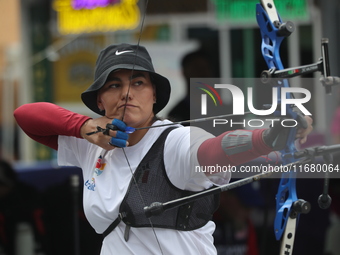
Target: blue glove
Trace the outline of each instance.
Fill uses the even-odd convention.
[[[122,121],[117,119],[114,119],[111,124],[109,124],[108,123],[107,128],[112,130],[117,131],[116,136],[117,137],[112,137],[109,143],[110,145],[122,148],[127,146],[127,141],[129,137],[127,133],[125,133],[127,125]],[[109,131],[110,130],[108,130],[107,135]]]

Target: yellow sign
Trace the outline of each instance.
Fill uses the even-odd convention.
[[[59,51],[60,59],[53,63],[53,71],[54,91],[53,89],[54,101],[57,103],[72,103],[81,102],[80,98],[80,94],[88,88],[93,83],[94,77],[95,62],[100,51],[103,47],[104,37],[100,35],[96,37],[86,38],[79,38]]]
[[[137,4],[138,0],[122,0],[118,3],[113,5],[109,5],[105,7],[99,7],[92,9],[79,9],[77,10],[72,7],[72,0],[54,0],[53,7],[57,13],[57,19],[58,31],[62,34],[73,34],[97,32],[103,32],[121,30],[131,30],[137,27],[140,21],[140,11]]]

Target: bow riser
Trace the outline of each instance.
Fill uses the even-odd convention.
[[[284,69],[280,56],[280,52],[279,52],[282,41],[286,38],[287,35],[280,36],[279,24],[282,24],[281,19],[277,16],[279,20],[275,21],[271,21],[266,11],[261,4],[257,4],[256,7],[257,21],[259,25],[262,37],[262,44],[261,46],[262,54],[266,62],[269,69],[278,70]],[[286,164],[291,163],[296,161],[293,156],[294,152],[296,152],[295,144],[295,140],[296,130],[292,128],[289,134],[287,145],[285,149],[281,151],[283,163]],[[276,79],[275,87],[290,87],[289,83],[287,79],[281,80]],[[297,115],[288,104],[287,106],[286,113],[290,118],[297,119]],[[281,90],[278,90],[278,104],[282,103],[281,102]],[[286,94],[286,98],[288,99],[292,98],[291,94]],[[281,116],[280,112],[276,111],[275,114],[277,116]]]
[[[278,37],[277,34],[278,28],[276,28],[274,24],[269,18],[267,13],[264,9],[261,4],[256,4],[256,15],[258,24],[261,29],[262,41],[261,49],[265,60],[269,69],[273,69],[274,68],[279,70],[283,69],[283,65],[280,56],[279,50],[282,42],[285,37]],[[281,20],[278,21],[281,22]]]

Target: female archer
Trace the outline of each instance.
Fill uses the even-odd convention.
[[[24,105],[15,110],[14,115],[21,128],[33,139],[58,151],[58,164],[76,166],[82,169],[84,184],[83,200],[86,217],[96,232],[104,234],[101,255],[118,254],[216,254],[212,236],[215,226],[210,217],[219,204],[217,198],[213,196],[202,198],[192,203],[169,210],[158,216],[147,218],[142,209],[153,202],[164,202],[230,182],[229,172],[210,173],[195,170],[195,166],[224,165],[237,165],[269,153],[277,148],[274,143],[285,138],[282,132],[274,128],[249,131],[245,130],[238,130],[226,132],[216,137],[199,128],[175,125],[170,128],[162,124],[171,124],[170,120],[161,120],[155,115],[167,105],[170,95],[170,84],[167,78],[155,72],[150,56],[145,48],[138,45],[121,44],[110,46],[101,51],[96,63],[95,78],[93,84],[80,96],[87,107],[102,117],[92,118],[72,112],[50,103],[34,103]],[[303,143],[312,129],[310,117],[306,117],[309,124],[308,128],[299,130],[296,135]],[[127,134],[128,126],[136,129],[150,126],[162,126],[158,128],[143,129]],[[112,128],[105,129],[107,125]]]

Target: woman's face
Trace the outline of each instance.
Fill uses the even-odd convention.
[[[153,109],[153,105],[156,100],[155,91],[150,79],[149,72],[135,71],[124,69],[119,69],[119,70],[111,72],[104,86],[99,90],[97,98],[98,106],[100,110],[105,110],[105,116],[111,119],[115,118],[120,120],[124,117],[123,121],[128,125],[136,128],[150,125],[154,116]]]

